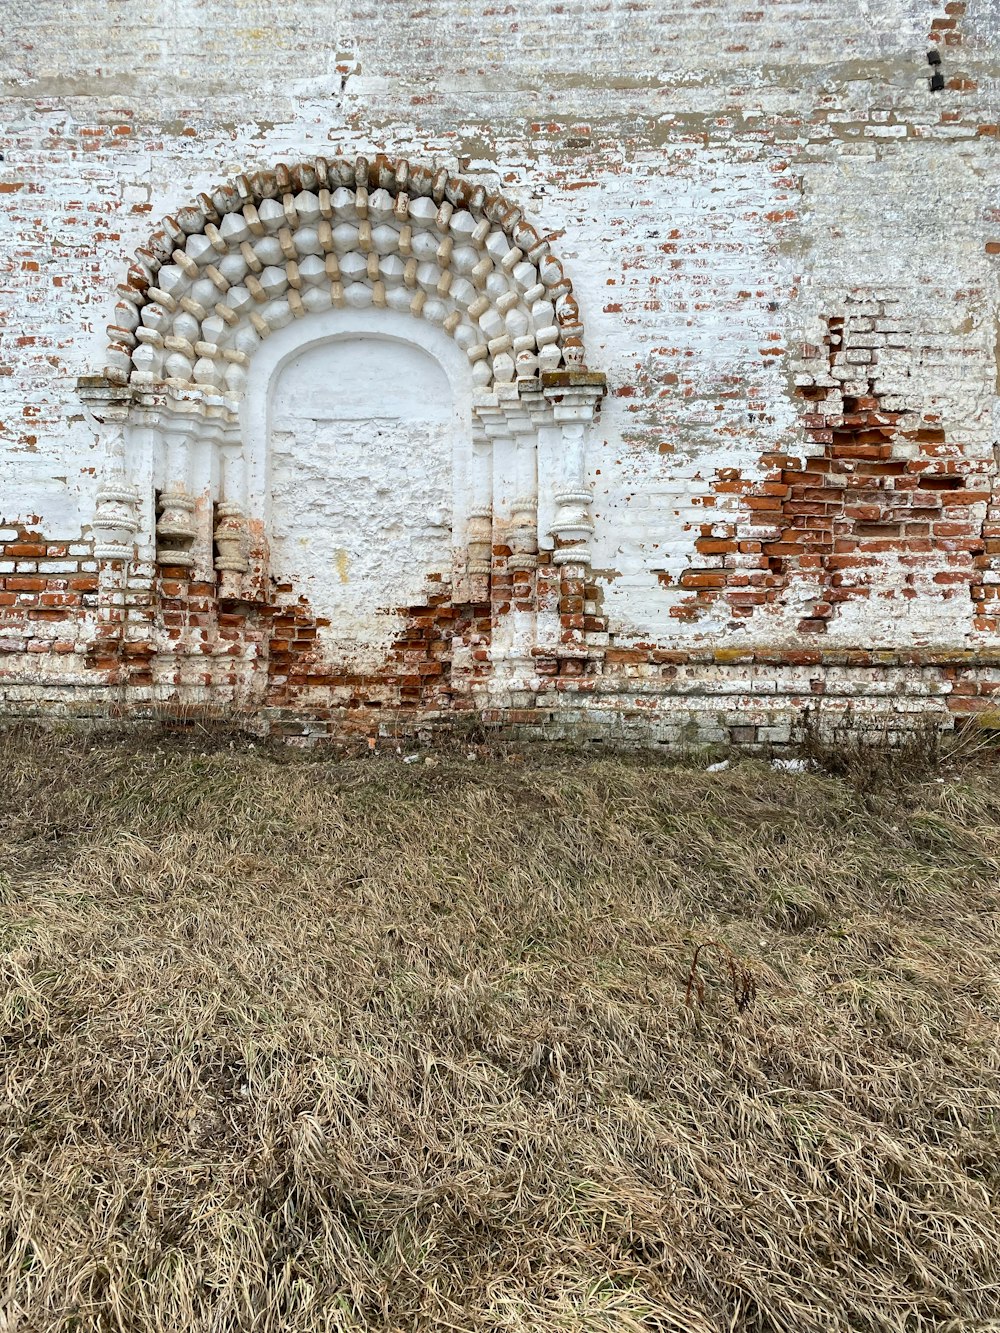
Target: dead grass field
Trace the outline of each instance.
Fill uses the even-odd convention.
[[[403,764],[395,757],[337,761],[283,751],[161,741],[91,743],[19,731],[0,734],[0,934],[4,967],[0,1327],[10,1333],[196,1333],[361,1330],[595,1330],[936,1333],[1000,1329],[1000,1110],[998,918],[1000,895],[1000,765],[983,755],[936,772],[889,771],[877,782],[778,771],[748,759],[719,774],[691,765],[537,751]],[[735,956],[736,994],[722,948],[705,948],[686,1004],[693,953],[715,939]]]

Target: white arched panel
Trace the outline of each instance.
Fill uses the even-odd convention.
[[[247,500],[250,512],[265,515],[271,584],[293,590],[320,622],[319,647],[334,671],[349,665],[352,672],[379,664],[403,624],[399,609],[452,589],[464,535],[471,447],[471,379],[467,366],[448,337],[415,339],[416,322],[388,310],[330,311],[286,327],[260,348],[251,363],[242,434],[250,484]]]

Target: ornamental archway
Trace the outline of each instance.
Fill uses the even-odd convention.
[[[230,601],[260,603],[269,599],[272,448],[262,423],[279,366],[324,343],[379,338],[429,349],[447,372],[453,395],[465,405],[464,437],[457,449],[448,523],[455,547],[449,581],[455,598],[488,600],[498,552],[509,571],[531,575],[540,562],[583,569],[589,563],[590,509],[584,434],[604,391],[603,377],[586,369],[583,326],[572,285],[546,243],[511,202],[445,171],[379,158],[317,160],[237,178],[165,219],[138,252],[119,293],[103,375],[86,382],[85,393],[106,436],[106,468],[93,524],[98,554],[111,595],[136,567],[178,570]],[[539,605],[533,593],[494,600],[493,666],[526,671],[540,647],[584,638]]]

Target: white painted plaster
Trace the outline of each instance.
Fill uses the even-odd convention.
[[[328,661],[351,671],[378,667],[405,621],[398,608],[419,604],[451,578],[454,461],[460,426],[449,381],[438,362],[415,344],[369,335],[317,342],[287,359],[273,378],[268,423],[271,579],[276,585],[291,584],[293,597],[304,598],[315,616],[330,620],[318,636]]]
[[[587,449],[587,476],[595,492],[594,566],[615,641],[685,648],[792,643],[815,588],[801,577],[773,607],[735,624],[721,600],[689,621],[677,616],[700,530],[738,517],[738,499],[712,493],[713,479],[730,467],[753,481],[768,450],[802,448],[804,403],[794,394],[794,360],[860,282],[894,302],[908,339],[884,354],[886,382],[903,387],[914,412],[939,412],[962,462],[995,486],[997,277],[1000,206],[995,152],[997,35],[996,3],[972,5],[959,22],[961,45],[943,47],[945,72],[970,86],[929,94],[925,53],[932,21],[946,10],[921,0],[801,0],[753,9],[729,0],[690,7],[525,3],[516,18],[447,1],[419,11],[383,5],[353,16],[348,32],[331,9],[296,0],[265,13],[255,0],[214,8],[190,0],[121,12],[109,27],[105,3],[13,0],[6,26],[11,56],[2,85],[5,131],[0,242],[5,268],[5,342],[0,354],[0,521],[37,526],[53,541],[88,536],[102,462],[100,436],[86,423],[74,382],[100,369],[118,281],[155,220],[234,173],[319,154],[388,152],[445,166],[509,195],[541,233],[554,236],[585,318],[589,364],[608,373],[611,392]],[[914,573],[913,596],[901,600],[901,564],[890,555],[871,568],[872,598],[845,603],[830,621],[825,642],[860,647],[917,642],[991,648],[995,635],[973,627],[968,589],[936,581],[955,554],[939,541]],[[431,323],[373,310],[315,315],[272,334],[255,354],[244,427],[254,471],[250,498],[267,505],[267,392],[284,377],[282,357],[313,356],[306,339],[397,337],[428,350],[448,381],[455,418],[471,412],[470,370],[460,349]],[[322,480],[330,467],[363,468],[369,457],[339,416],[298,421],[331,421],[312,478],[332,525],[353,517]],[[439,475],[394,463],[427,422],[422,401],[392,419],[384,461],[394,485],[429,502]],[[546,547],[562,462],[560,431],[543,427],[538,462],[539,540]],[[152,556],[151,488],[167,463],[140,431],[131,440],[131,463],[145,509],[138,553]],[[279,520],[290,530],[291,503],[308,526],[308,506],[285,453]],[[451,454],[455,545],[470,481],[464,455]],[[516,496],[517,478],[501,446],[495,491],[501,515]],[[200,442],[192,470],[210,474],[216,463]],[[359,531],[378,519],[374,501]]]

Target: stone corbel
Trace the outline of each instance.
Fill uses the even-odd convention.
[[[139,514],[140,498],[138,489],[126,480],[123,472],[120,477],[112,474],[106,477],[97,493],[93,527],[95,537],[94,556],[97,561],[131,561],[135,552],[135,538],[140,526]]]
[[[593,495],[587,483],[586,458],[586,434],[606,389],[605,375],[584,370],[567,369],[542,373],[542,392],[551,406],[554,420],[561,429],[562,441],[561,481],[554,497],[555,509],[551,530],[555,546],[553,562],[558,565],[577,564],[587,566],[591,561],[590,541],[593,531],[592,505]]]
[[[512,529],[510,539],[512,554],[509,560],[509,567],[513,569],[526,570],[535,570],[538,564],[537,520],[537,499],[523,493],[512,503]]]
[[[488,578],[491,566],[492,509],[488,504],[471,508],[468,514],[468,572],[470,579]]]
[[[157,562],[163,566],[192,567],[195,559],[192,548],[196,535],[195,500],[183,490],[173,488],[160,493],[160,505],[156,528],[157,538]]]
[[[241,577],[249,571],[247,521],[242,506],[237,503],[222,501],[217,505],[214,538],[216,552],[214,566],[219,578],[219,596],[233,598],[239,596]]]

